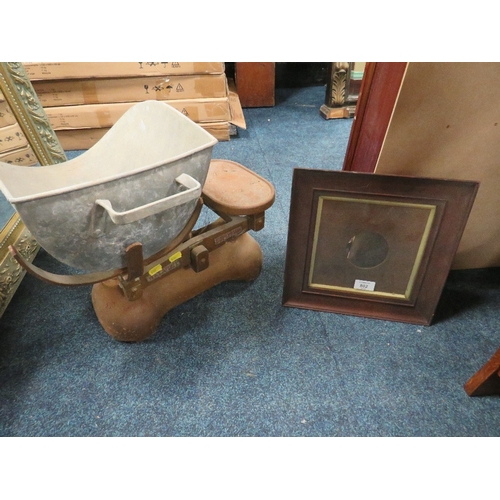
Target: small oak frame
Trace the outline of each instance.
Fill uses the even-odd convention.
[[[426,325],[431,323],[479,186],[478,182],[410,177],[341,171],[317,170],[296,168],[293,177],[283,297],[284,306]]]

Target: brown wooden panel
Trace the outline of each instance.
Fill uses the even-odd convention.
[[[370,62],[366,64],[355,114],[343,167],[347,171],[374,172],[387,130],[406,69],[407,63],[403,62],[376,63]]]
[[[470,396],[481,396],[500,395],[500,348],[495,353],[482,368],[471,377],[464,386],[466,393]]]
[[[404,77],[377,162],[375,172],[379,174],[458,179],[479,181],[481,186],[453,263],[453,269],[487,268],[500,266],[500,181],[499,170],[500,160],[500,98],[497,85],[500,80],[500,62],[409,62]]]
[[[235,65],[235,80],[237,91],[242,107],[269,107],[275,105],[275,63],[269,62],[237,62]]]

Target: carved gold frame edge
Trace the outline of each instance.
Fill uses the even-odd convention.
[[[47,165],[64,162],[67,158],[23,66],[21,62],[0,62],[0,90],[12,113],[15,117],[30,146],[41,165]],[[0,317],[2,316],[26,273],[10,254],[8,247],[14,244],[21,255],[30,262],[34,260],[39,248],[35,240],[20,218],[18,214],[14,213],[6,224],[0,231]]]

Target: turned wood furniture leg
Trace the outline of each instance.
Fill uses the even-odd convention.
[[[92,291],[92,302],[97,316],[104,330],[116,340],[132,342],[145,340],[155,332],[160,322],[168,311],[220,283],[231,280],[254,281],[260,273],[263,259],[260,245],[250,234],[245,233],[233,241],[227,243],[210,253],[210,266],[197,274],[191,267],[180,269],[170,275],[163,278],[145,289],[138,300],[128,301],[119,286],[118,278],[94,285]]]
[[[500,395],[500,348],[495,353],[485,365],[468,380],[464,386],[466,393],[470,396]]]
[[[325,119],[352,118],[354,115],[356,107],[356,100],[353,100],[350,90],[351,82],[351,72],[353,63],[344,62],[329,63],[328,80],[326,90],[325,102],[320,109],[320,113]]]

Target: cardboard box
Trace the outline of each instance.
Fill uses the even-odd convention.
[[[207,123],[201,124],[202,127],[219,141],[229,141],[230,139],[231,131],[233,127],[229,122],[219,122],[215,123]]]
[[[29,145],[18,149],[5,153],[0,154],[0,161],[6,163],[14,164],[18,166],[29,166],[34,165],[38,163],[38,159]]]
[[[42,81],[32,82],[41,103],[44,107],[73,105],[139,101],[150,100],[194,99],[205,98],[222,98],[228,96],[227,79],[225,74],[215,75],[129,78],[80,80]]]
[[[19,125],[17,124],[7,126],[7,127],[0,128],[0,153],[4,153],[10,151],[17,150],[29,144],[26,138]]]
[[[83,129],[61,130],[55,131],[61,145],[64,150],[87,150],[96,144],[105,134],[110,128],[99,128],[95,129]],[[199,124],[221,142],[230,140],[230,124],[227,122],[218,122],[216,123],[211,123]]]
[[[231,112],[231,116],[230,123],[238,127],[246,130],[246,122],[244,116],[242,106],[238,94],[237,94],[235,85],[233,80],[229,78],[228,83],[228,93],[229,101]]]
[[[6,101],[0,101],[0,128],[2,128],[17,123],[17,121],[15,117],[12,113]]]
[[[31,81],[41,80],[103,78],[175,75],[208,74],[223,74],[226,66],[221,62],[24,62],[23,65]]]
[[[125,103],[106,103],[72,106],[48,107],[44,109],[54,130],[89,128],[109,128],[130,108],[137,102],[127,102]],[[231,121],[231,111],[228,97],[218,99],[201,99],[164,101],[187,116],[197,123],[223,121]]]
[[[58,130],[55,132],[63,149],[66,150],[85,150],[89,149],[97,143],[105,134],[110,128],[99,128],[97,129],[85,129],[63,130]]]

